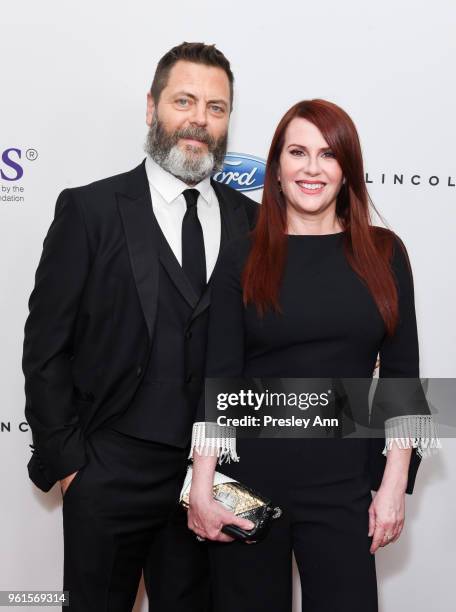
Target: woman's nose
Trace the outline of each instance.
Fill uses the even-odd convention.
[[[309,155],[306,159],[305,171],[309,174],[314,175],[316,175],[320,173],[320,168],[318,159],[315,155],[315,157]]]

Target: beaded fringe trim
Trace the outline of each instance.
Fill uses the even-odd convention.
[[[239,459],[236,450],[236,445],[235,428],[228,426],[220,426],[214,423],[206,422],[198,422],[193,424],[192,437],[189,458],[192,458],[195,450],[199,455],[210,456],[216,456],[219,458],[218,463],[221,464],[225,461],[229,464],[231,460],[238,463]]]
[[[415,448],[418,455],[423,458],[436,453],[438,449],[442,448],[442,444],[438,436],[437,427],[431,415],[407,415],[390,418],[385,421],[385,429],[386,443],[383,451],[383,455],[387,456],[387,451],[391,449],[394,441],[400,449]]]
[[[424,458],[436,453],[443,445],[438,437],[437,426],[431,415],[406,415],[391,418],[385,421],[385,429],[386,443],[382,452],[386,457],[387,451],[391,449],[394,442],[400,449],[415,448],[419,457]],[[192,436],[189,458],[192,458],[195,450],[199,455],[210,456],[218,456],[218,464],[240,461],[236,449],[235,427],[221,426],[214,423],[206,422],[198,422],[193,425]]]

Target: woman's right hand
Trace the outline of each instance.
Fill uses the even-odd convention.
[[[224,525],[234,525],[247,530],[253,529],[254,525],[251,521],[238,517],[224,508],[220,503],[213,499],[210,491],[194,491],[190,490],[190,496],[188,514],[188,527],[198,536],[204,539],[221,542],[232,542],[233,538],[223,533],[221,530]]]

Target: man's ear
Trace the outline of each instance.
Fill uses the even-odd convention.
[[[152,95],[149,90],[147,94],[147,99],[146,118],[146,122],[149,127],[151,126],[153,117],[155,110],[155,104]]]

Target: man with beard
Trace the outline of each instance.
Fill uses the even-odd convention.
[[[63,498],[64,554],[64,589],[69,591],[70,610],[85,612],[105,610],[122,612],[132,609],[143,568],[151,611],[202,612],[209,609],[206,550],[185,527],[185,520],[176,509],[179,491],[184,478],[194,413],[203,382],[211,275],[220,251],[230,240],[247,233],[254,223],[257,205],[241,194],[210,179],[211,173],[223,165],[233,94],[233,77],[228,60],[212,45],[184,43],[170,50],[159,62],[147,100],[147,158],[134,170],[81,187],[63,190],[56,203],[55,217],[46,237],[29,304],[30,312],[25,328],[23,367],[26,385],[26,417],[33,433],[33,454],[28,466],[32,481],[45,492],[60,480]]]

